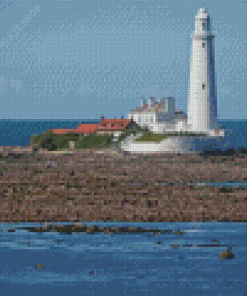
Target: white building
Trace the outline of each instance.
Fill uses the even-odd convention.
[[[213,35],[210,28],[210,19],[205,9],[201,8],[195,18],[195,31],[191,36],[193,40],[192,45],[192,49],[190,75],[190,89],[188,103],[188,119],[186,114],[180,110],[175,110],[175,100],[171,97],[164,97],[159,102],[155,102],[155,98],[151,96],[147,105],[143,99],[140,107],[129,112],[129,119],[133,118],[136,123],[143,127],[147,127],[155,133],[162,133],[171,131],[190,131],[194,133],[206,133],[212,136],[224,136],[224,131],[219,129],[217,122],[217,101],[215,77],[214,52],[213,47]]]
[[[195,18],[195,32],[191,35],[192,41],[192,48],[190,72],[190,92],[188,106],[188,123],[194,131],[206,131],[216,129],[218,128],[217,121],[217,101],[215,73],[215,67],[213,43],[214,36],[211,31],[210,24],[210,18],[205,9],[201,8]]]
[[[186,114],[181,110],[175,110],[175,102],[174,98],[170,97],[165,97],[161,98],[159,102],[156,102],[155,98],[151,97],[148,102],[148,104],[145,103],[145,100],[142,100],[141,107],[131,111],[129,114],[129,119],[133,118],[136,123],[142,127],[146,127],[155,133],[163,133],[167,131],[173,131],[178,130],[185,129],[187,118]]]

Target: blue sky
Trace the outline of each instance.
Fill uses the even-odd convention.
[[[218,102],[218,119],[247,119],[246,75],[247,1],[178,1],[104,0],[0,0],[0,119],[99,119],[102,113],[107,118],[118,118],[122,115],[127,117],[129,110],[139,107],[141,98],[172,96],[176,99],[176,107],[187,112],[191,46],[192,42],[190,36],[194,29],[194,19],[200,7],[205,6],[211,18],[212,30],[215,35],[215,50]]]

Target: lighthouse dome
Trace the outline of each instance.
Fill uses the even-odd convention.
[[[204,18],[202,19],[206,18],[209,18],[209,16],[206,9],[204,8],[200,8],[200,11],[199,9],[197,16],[196,14],[196,18],[201,18],[199,19]]]
[[[207,13],[206,9],[203,7],[204,8],[200,8],[199,12],[202,13]]]

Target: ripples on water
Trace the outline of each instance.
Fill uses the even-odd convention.
[[[177,235],[173,233],[155,234],[148,233],[132,234],[112,234],[98,233],[94,234],[76,233],[69,235],[50,232],[46,233],[36,233],[17,229],[22,226],[36,226],[41,224],[30,223],[10,224],[1,222],[0,243],[1,252],[0,291],[4,291],[4,295],[13,295],[13,288],[20,292],[20,295],[32,295],[34,290],[36,295],[87,295],[219,295],[245,295],[247,288],[246,276],[247,272],[247,252],[246,243],[247,223],[220,223],[85,223],[103,226],[134,226],[138,227],[180,230],[184,231],[184,235]],[[232,260],[222,260],[217,257],[219,253],[226,250],[231,245],[236,258]],[[7,232],[7,229],[16,227],[16,232]]]

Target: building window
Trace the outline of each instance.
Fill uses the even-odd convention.
[[[202,84],[202,88],[204,91],[205,87],[205,84]]]
[[[202,43],[202,48],[205,48],[205,43]]]
[[[202,23],[202,30],[205,30],[206,28],[206,23]]]

